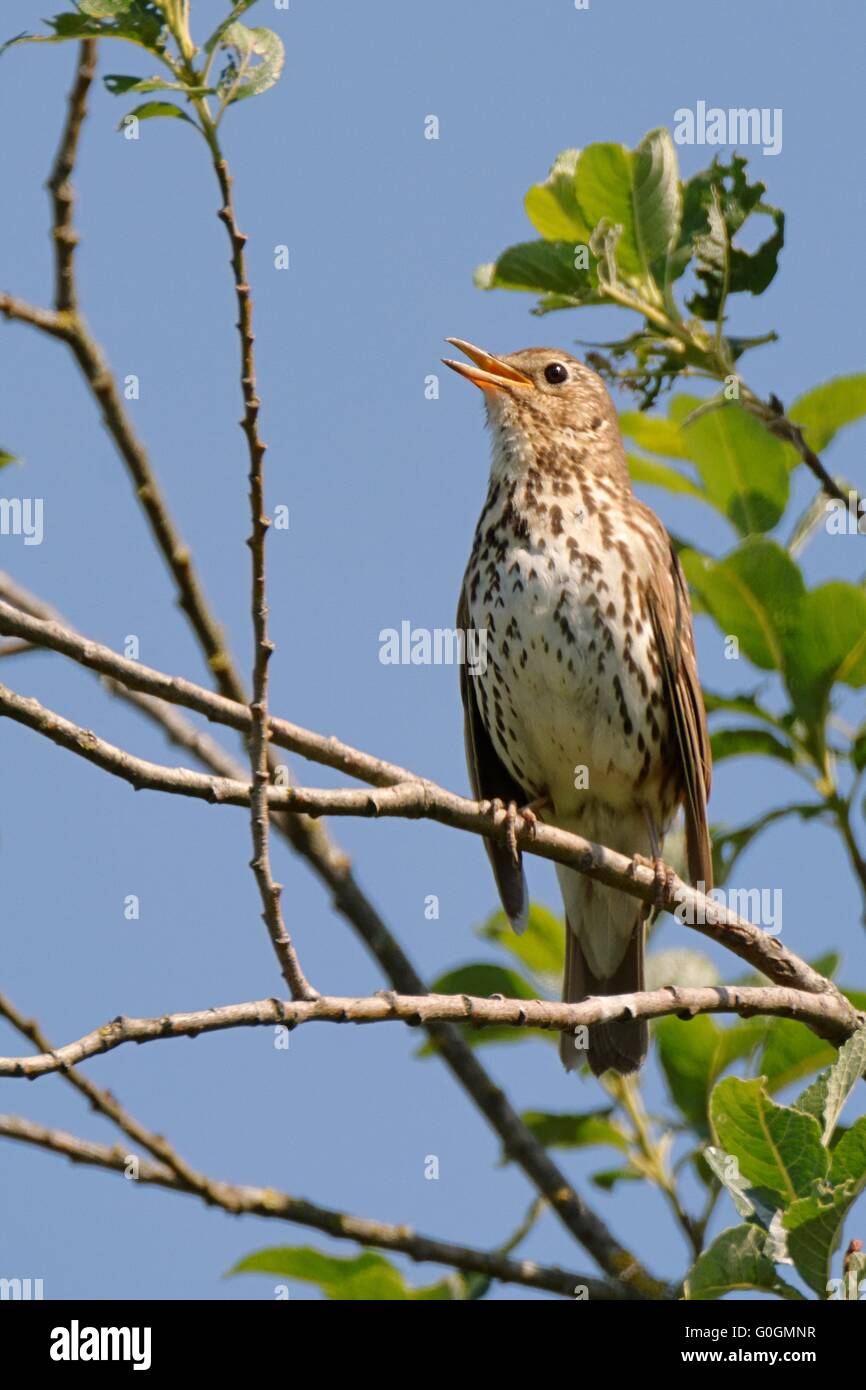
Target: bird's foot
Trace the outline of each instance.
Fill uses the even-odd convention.
[[[520,810],[520,814],[529,831],[532,838],[534,839],[538,821],[538,812],[553,805],[549,794],[545,794],[532,800]]]
[[[632,856],[632,864],[651,869],[653,873],[653,894],[650,901],[651,905],[656,912],[664,910],[671,893],[673,881],[676,876],[674,870],[660,857],[655,857],[651,859],[637,853]]]
[[[498,829],[504,822],[506,829],[505,836],[506,844],[515,863],[519,863],[519,851],[517,841],[517,833],[518,823],[521,813],[516,801],[512,800],[506,804],[501,798],[495,798],[488,803],[494,826]]]

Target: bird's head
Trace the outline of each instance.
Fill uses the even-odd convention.
[[[470,364],[443,358],[445,364],[484,391],[490,423],[493,429],[522,434],[531,443],[538,439],[546,443],[575,442],[575,438],[603,434],[618,438],[618,423],[614,406],[605,385],[596,373],[563,350],[551,348],[528,348],[506,356],[495,356],[463,340],[449,337],[449,342],[470,358]]]

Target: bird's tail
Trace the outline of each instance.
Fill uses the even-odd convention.
[[[593,1024],[587,1030],[587,1050],[581,1047],[581,1030],[576,1034],[562,1032],[560,1042],[560,1056],[566,1070],[578,1070],[586,1056],[593,1074],[598,1076],[609,1069],[623,1075],[637,1071],[646,1058],[648,1047],[648,1025],[645,1019],[627,1020]],[[641,910],[623,958],[612,975],[601,979],[592,973],[575,932],[566,917],[566,948],[562,998],[564,1002],[577,1002],[588,996],[606,996],[636,992],[644,989],[644,953],[645,917]]]

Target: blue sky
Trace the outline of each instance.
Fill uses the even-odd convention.
[[[488,470],[480,399],[438,365],[446,334],[501,350],[622,334],[626,318],[605,310],[532,319],[530,297],[477,291],[472,268],[530,234],[521,199],[561,148],[610,139],[629,144],[694,104],[782,108],[783,148],[775,158],[753,151],[753,166],[789,219],[779,275],[766,296],[736,305],[737,332],[779,331],[780,341],[748,360],[751,384],[788,402],[813,384],[863,367],[858,294],[866,197],[860,149],[863,8],[849,0],[820,17],[804,1],[707,7],[596,0],[583,12],[564,0],[319,5],[295,0],[287,13],[262,0],[249,22],[274,26],[287,44],[286,70],[276,89],[229,112],[224,129],[254,290],[269,504],[290,506],[291,528],[269,538],[274,710],[466,791],[461,712],[454,669],[380,665],[378,635],[385,626],[449,626]],[[118,1013],[145,1015],[269,995],[279,988],[250,872],[246,815],[131,790],[20,727],[4,723],[0,855],[3,901],[0,986],[57,1041],[70,1040]],[[117,1051],[87,1071],[211,1176],[266,1185],[473,1245],[495,1245],[516,1225],[532,1195],[517,1171],[497,1166],[498,1143],[440,1066],[414,1059],[418,1033],[388,1027],[300,1029],[282,1053],[266,1029]],[[237,656],[249,665],[246,462],[240,430],[233,298],[212,170],[194,133],[175,122],[148,122],[136,143],[116,133],[124,105],[97,90],[77,172],[83,308],[119,376],[138,375],[141,398],[129,406]],[[143,662],[201,679],[204,670],[117,458],[67,353],[27,329],[3,325],[0,444],[24,458],[23,470],[3,475],[4,494],[44,498],[44,544],[0,537],[0,563],[90,635],[118,649],[135,633]],[[148,1190],[13,1144],[0,1145],[0,1274],[44,1278],[47,1297],[269,1298],[271,1279],[221,1280],[237,1257],[267,1244],[327,1244],[302,1230],[209,1212],[192,1199]],[[483,954],[471,935],[496,900],[480,842],[432,825],[341,821],[333,827],[366,889],[427,977]],[[75,58],[72,46],[17,48],[2,58],[0,282],[20,296],[47,303],[51,269],[44,187]],[[805,956],[842,948],[845,980],[863,984],[866,955],[858,893],[831,832],[786,821],[743,858],[738,882],[784,889],[784,942]],[[386,983],[303,864],[275,845],[288,922],[313,982],[330,993],[369,993]],[[3,679],[146,758],[181,762],[153,730],[61,658],[36,654],[4,665]],[[602,1100],[596,1084],[565,1077],[547,1046],[485,1048],[482,1059],[519,1108],[589,1108]],[[627,1183],[613,1198],[587,1188],[592,1203],[660,1275],[682,1274],[686,1254],[657,1197]],[[718,769],[711,817],[734,823],[800,790],[792,775],[762,762],[736,761]],[[114,1133],[53,1076],[31,1086],[7,1081],[0,1107],[110,1143]],[[716,552],[734,541],[698,504],[646,491],[669,527]],[[809,582],[861,573],[858,539],[819,537],[805,554]],[[527,1255],[589,1271],[591,1263],[549,1216],[525,1245]],[[723,658],[718,630],[698,621],[701,672],[711,688],[749,685]],[[863,425],[840,436],[827,458],[835,470],[862,479]],[[4,0],[3,37],[35,26],[51,4]],[[101,72],[151,72],[146,57],[119,43],[101,55]],[[559,908],[551,866],[530,864],[533,896]],[[199,38],[229,9],[221,0],[193,0]],[[579,1184],[610,1155],[563,1159]],[[685,174],[706,165],[712,150],[680,149]],[[660,1107],[664,1090],[651,1060],[647,1094]],[[333,783],[326,770],[296,768],[309,785]],[[425,400],[424,378],[440,371],[440,399]],[[439,1155],[440,1180],[424,1181],[425,1155]],[[440,920],[425,920],[425,897],[439,894]],[[273,268],[278,244],[290,246],[290,270]],[[140,898],[140,920],[124,920],[124,898]],[[9,1028],[0,1026],[0,1049],[23,1050]],[[440,119],[439,141],[423,138],[428,114]],[[669,923],[664,944],[695,944]]]

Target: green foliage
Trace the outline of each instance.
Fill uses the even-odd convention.
[[[844,1044],[833,1064],[789,1107],[771,1100],[766,1076],[747,1081],[732,1077],[719,1081],[712,1093],[710,1107],[713,1129],[719,1145],[704,1152],[708,1164],[728,1193],[744,1223],[724,1232],[698,1257],[685,1283],[685,1297],[699,1299],[715,1298],[750,1287],[783,1297],[802,1297],[780,1275],[778,1265],[792,1267],[817,1297],[826,1298],[831,1287],[832,1259],[840,1245],[845,1217],[866,1184],[866,1117],[860,1119],[833,1144],[832,1140],[843,1106],[866,1069],[866,1027]]]
[[[613,1107],[580,1113],[556,1113],[533,1111],[523,1112],[522,1119],[529,1129],[545,1147],[572,1149],[598,1145],[606,1145],[628,1153],[630,1145],[627,1134],[613,1117]]]
[[[236,21],[221,31],[218,46],[231,54],[230,61],[220,78],[219,89],[225,105],[257,95],[269,89],[278,80],[284,64],[284,47],[278,35],[265,28],[250,28]]]
[[[193,105],[197,119],[171,102],[150,102],[130,110],[120,123],[121,129],[130,118],[179,117],[195,125],[213,145],[214,133],[225,110],[237,102],[265,92],[278,81],[284,64],[284,46],[278,35],[265,27],[249,28],[239,19],[257,0],[238,0],[199,50],[193,42],[182,7],[164,0],[79,0],[75,10],[62,13],[47,21],[50,34],[22,34],[7,42],[0,51],[20,42],[60,42],[92,37],[122,39],[147,50],[168,70],[168,77],[109,74],[103,80],[111,94],[177,92]],[[220,53],[226,62],[215,86],[211,81],[211,67]],[[213,114],[205,99],[215,95],[218,109]],[[197,68],[194,60],[201,53],[202,60]]]
[[[266,1274],[311,1284],[319,1288],[328,1300],[342,1301],[439,1301],[465,1297],[461,1280],[448,1278],[424,1287],[413,1287],[384,1255],[367,1251],[354,1257],[342,1258],[326,1255],[310,1247],[277,1247],[259,1251],[239,1261],[228,1272],[229,1276],[244,1273]]]
[[[645,318],[641,331],[608,345],[613,361],[596,353],[594,363],[606,376],[622,376],[640,391],[644,408],[686,367],[708,369],[723,378],[745,350],[775,337],[771,333],[757,339],[723,338],[722,329],[728,297],[738,293],[762,294],[774,277],[784,239],[784,214],[764,201],[765,185],[747,180],[746,161],[736,154],[727,165],[718,160],[686,182],[680,179],[676,149],[667,129],[651,130],[633,151],[619,144],[593,144],[581,151],[569,148],[557,157],[546,180],[531,187],[525,198],[526,213],[542,240],[512,247],[475,273],[481,288],[519,289],[540,295],[537,313],[606,302],[632,308]],[[769,217],[773,230],[755,252],[747,252],[735,244],[735,238],[752,214]],[[685,325],[674,300],[674,286],[690,269],[699,288],[686,302],[694,320]],[[612,363],[628,363],[626,372],[618,372]],[[714,324],[714,334],[708,334],[702,323]]]

